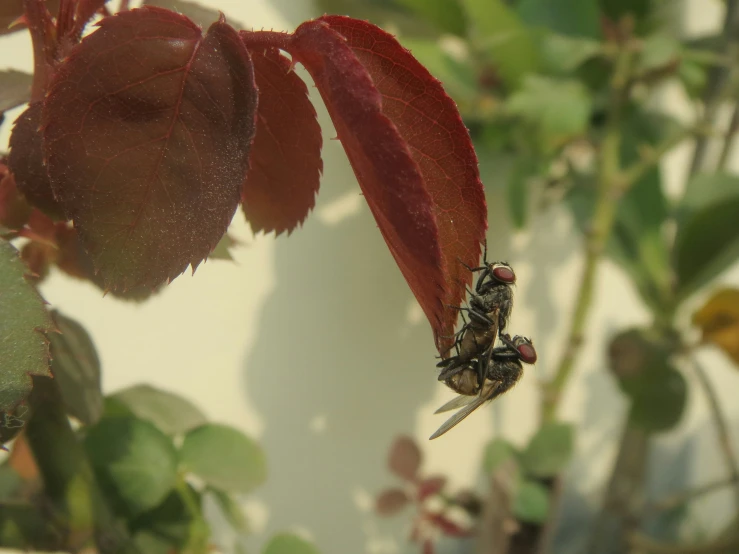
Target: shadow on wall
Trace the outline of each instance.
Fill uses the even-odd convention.
[[[429,398],[437,384],[433,377],[434,350],[431,331],[425,318],[414,324],[408,323],[408,309],[414,299],[383,240],[364,201],[359,214],[348,217],[333,226],[325,225],[315,213],[288,240],[278,239],[275,244],[275,287],[264,306],[257,337],[246,361],[245,386],[248,399],[265,423],[262,443],[268,455],[270,476],[258,495],[270,511],[268,533],[294,525],[309,529],[323,552],[363,552],[366,534],[362,529],[366,521],[352,498],[358,488],[373,494],[390,481],[385,462],[387,449],[396,434],[414,432],[416,408]],[[349,169],[337,172],[332,166],[322,183],[321,206],[345,194],[361,194]]]

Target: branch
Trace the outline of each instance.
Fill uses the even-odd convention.
[[[735,536],[734,537],[720,538],[708,543],[689,545],[681,545],[657,541],[639,532],[634,532],[629,537],[629,543],[632,548],[641,552],[653,554],[733,554],[739,546],[739,537]]]
[[[694,356],[691,356],[692,367],[706,396],[713,421],[718,437],[719,444],[730,478],[734,486],[734,493],[736,510],[739,514],[739,464],[731,443],[730,436],[727,423],[714,388],[708,377],[702,367]]]
[[[728,161],[728,157],[733,147],[737,130],[739,130],[739,104],[734,106],[732,116],[726,134],[725,140],[719,159],[717,169],[720,170],[724,170]]]
[[[724,479],[716,480],[695,488],[673,494],[657,501],[651,502],[647,507],[648,510],[657,511],[667,511],[681,506],[700,497],[719,490],[727,486],[735,485],[739,484],[739,478],[733,476],[729,479]]]
[[[53,512],[70,533],[70,540],[78,547],[95,542],[101,554],[118,552],[127,547],[129,552],[138,553],[125,528],[114,516],[96,482],[93,471],[85,452],[69,422],[63,406],[57,382],[49,377],[33,377],[33,388],[28,400],[32,413],[26,427],[25,435],[44,482],[44,496]]]
[[[609,114],[603,140],[601,144],[598,177],[598,192],[595,206],[585,247],[585,262],[580,281],[565,349],[563,355],[552,379],[543,384],[542,407],[542,418],[545,422],[554,420],[562,392],[572,372],[583,341],[583,335],[592,302],[597,269],[613,226],[619,198],[623,189],[620,182],[621,113],[628,91],[629,75],[632,69],[633,52],[623,45],[618,56],[614,73],[611,82],[611,98]]]
[[[722,92],[728,81],[730,70],[721,66],[713,67],[709,75],[703,99],[705,108],[704,119],[709,122],[715,122],[722,98]],[[734,39],[739,31],[739,0],[726,0],[726,10],[723,24],[722,37],[722,50],[720,55],[729,56],[735,45]],[[690,176],[694,175],[702,169],[707,149],[708,137],[700,137],[696,143],[690,169]]]

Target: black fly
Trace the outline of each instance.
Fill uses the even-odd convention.
[[[517,336],[512,339],[504,335],[504,346],[489,349],[489,356],[479,356],[475,363],[469,363],[447,380],[446,384],[461,394],[439,408],[435,413],[440,413],[461,408],[438,429],[429,439],[435,439],[450,430],[479,407],[510,390],[519,380],[523,372],[522,363],[532,364],[536,362],[537,354],[529,338]]]

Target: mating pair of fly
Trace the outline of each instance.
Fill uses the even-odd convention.
[[[512,286],[516,280],[515,272],[506,262],[487,262],[487,247],[485,247],[482,266],[474,268],[464,265],[473,273],[482,272],[476,282],[475,291],[469,291],[470,299],[466,308],[457,307],[462,313],[464,325],[454,336],[455,342],[449,350],[456,349],[456,355],[443,360],[436,365],[441,368],[439,379],[460,395],[438,409],[436,414],[461,408],[438,429],[429,439],[435,439],[451,429],[482,405],[506,392],[516,384],[523,372],[522,363],[532,364],[536,362],[537,354],[530,339],[522,336],[511,337],[504,332],[512,310],[513,300]],[[502,346],[495,346],[496,339],[500,339]],[[468,312],[469,322],[464,316],[464,312]]]

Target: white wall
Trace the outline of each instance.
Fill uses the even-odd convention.
[[[248,244],[235,252],[237,264],[215,261],[179,278],[160,295],[140,306],[101,296],[98,289],[56,274],[41,287],[50,304],[84,323],[96,341],[104,367],[104,387],[107,392],[146,381],[189,397],[215,420],[231,424],[259,437],[269,456],[270,481],[246,501],[260,532],[296,527],[309,531],[325,554],[408,552],[402,520],[379,521],[368,512],[373,493],[394,482],[385,468],[386,449],[397,433],[411,433],[424,445],[427,471],[449,473],[454,486],[475,486],[482,447],[495,430],[517,443],[525,442],[536,425],[537,378],[550,372],[559,358],[582,261],[579,237],[565,212],[558,211],[536,218],[528,232],[511,235],[500,193],[489,194],[491,257],[511,260],[519,277],[511,331],[534,337],[540,360],[513,392],[478,413],[441,440],[425,441],[444,418],[431,412],[452,395],[437,381],[431,332],[384,243],[367,208],[338,141],[324,141],[325,172],[315,212],[290,238],[253,237],[237,212],[232,232]],[[610,335],[624,326],[648,323],[648,316],[625,278],[607,262],[599,273],[596,307],[588,325],[588,339],[565,399],[563,416],[581,426],[573,486],[596,504],[611,464],[624,406],[604,368],[603,348]],[[249,26],[289,30],[308,17],[317,15],[307,0],[201,0]],[[700,453],[691,450],[687,472],[696,483],[722,475],[703,397],[692,387],[689,410],[679,428],[659,441],[666,448],[677,448],[698,430],[704,430]],[[701,356],[735,422],[739,419],[735,398],[739,385],[739,373],[717,352]],[[0,67],[31,68],[30,42],[24,33],[0,39]],[[718,0],[695,0],[690,23],[715,21],[721,10]],[[678,185],[690,150],[682,148],[667,162],[672,188]],[[326,139],[335,135],[321,105],[319,112]],[[725,282],[739,283],[739,267],[723,278]],[[259,533],[253,543],[255,553],[266,535]],[[10,126],[4,125],[0,143],[5,146]],[[721,517],[722,504],[712,504],[714,517]],[[681,99],[669,97],[670,105],[679,108]]]

